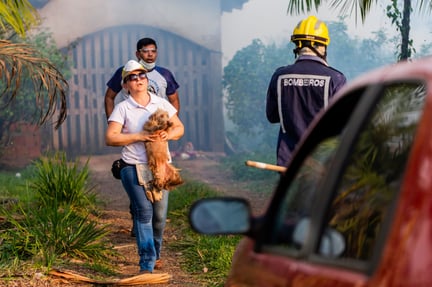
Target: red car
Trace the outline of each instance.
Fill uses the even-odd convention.
[[[317,286],[321,287],[350,286],[354,287],[371,286],[394,286],[427,287],[432,286],[432,58],[425,58],[411,62],[403,62],[373,71],[347,84],[328,108],[316,117],[296,150],[292,160],[280,179],[266,211],[259,217],[252,216],[248,202],[238,198],[215,198],[198,201],[190,208],[190,221],[193,228],[202,234],[245,234],[235,252],[230,273],[226,281],[226,286]]]

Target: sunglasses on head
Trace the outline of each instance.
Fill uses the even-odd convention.
[[[144,72],[142,72],[138,74],[131,74],[126,77],[125,77],[124,81],[125,83],[129,81],[138,81],[138,79],[143,79],[147,78],[146,73]]]

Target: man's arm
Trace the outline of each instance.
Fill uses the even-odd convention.
[[[115,98],[117,94],[117,93],[110,88],[107,88],[105,95],[105,111],[107,119],[108,119],[112,112],[114,108]]]
[[[278,104],[277,97],[277,88],[276,86],[274,77],[272,77],[268,88],[266,100],[266,114],[267,120],[271,123],[277,123],[280,121],[279,116]]]
[[[177,111],[177,115],[179,115],[180,109],[180,103],[178,95],[178,94],[177,90],[175,93],[170,95],[167,97],[169,102],[175,107]]]

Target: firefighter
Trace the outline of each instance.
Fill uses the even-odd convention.
[[[326,107],[333,96],[346,82],[346,77],[339,71],[329,66],[327,62],[327,48],[330,42],[327,25],[314,16],[309,16],[297,24],[290,39],[295,45],[295,60],[294,64],[289,65],[278,68],[274,73],[269,84],[266,101],[266,115],[269,123],[279,123],[280,127],[277,145],[277,165],[287,166],[292,156],[292,152],[316,114],[322,109]]]

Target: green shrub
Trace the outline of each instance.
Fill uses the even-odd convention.
[[[3,243],[0,249],[1,250],[0,257],[3,262],[12,256],[22,260],[27,260],[31,259],[49,268],[56,260],[61,259],[78,258],[93,261],[99,261],[104,259],[111,253],[111,249],[108,244],[104,239],[108,232],[107,226],[98,226],[97,222],[90,219],[89,216],[82,216],[69,206],[60,207],[57,203],[49,208],[30,205],[26,206],[18,205],[19,214],[15,213],[6,212],[7,218],[12,227],[2,234]]]
[[[18,201],[10,206],[3,205],[0,209],[0,214],[4,216],[5,220],[0,227],[0,260],[3,265],[11,267],[28,262],[50,268],[55,263],[66,262],[73,258],[82,259],[94,266],[108,266],[106,259],[110,256],[115,256],[116,253],[105,238],[108,233],[108,226],[99,224],[94,214],[97,209],[97,200],[96,195],[88,185],[89,172],[88,161],[82,166],[78,161],[68,162],[64,153],[57,153],[50,157],[44,157],[34,163],[33,168],[34,173],[26,187],[26,191],[34,197],[31,201],[21,201],[17,195]],[[9,194],[18,195],[17,190],[10,189]]]
[[[81,207],[86,210],[90,210],[96,208],[96,196],[93,191],[94,187],[88,187],[89,172],[88,161],[81,167],[78,159],[71,163],[67,159],[65,153],[58,152],[51,157],[44,157],[35,162],[36,173],[31,186],[36,193],[35,195],[39,203],[44,206],[50,206],[57,202],[61,207],[63,204],[76,208]]]

